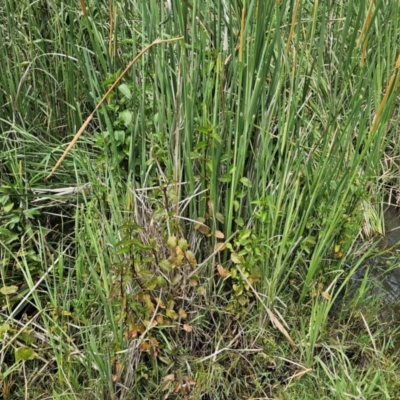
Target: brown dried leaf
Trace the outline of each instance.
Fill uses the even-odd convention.
[[[221,264],[217,264],[217,270],[220,276],[224,278],[230,276],[230,271],[224,268],[223,267]]]
[[[214,251],[217,252],[223,251],[226,247],[226,244],[222,242],[217,242],[214,247]]]
[[[197,292],[200,296],[204,296],[205,294],[205,288],[203,286],[199,286],[201,287],[198,287]]]
[[[159,325],[157,324],[159,323],[155,320],[151,321],[151,326],[150,324],[150,321],[148,320],[144,320],[143,323],[145,327],[148,327],[150,325],[151,328],[152,327]]]
[[[182,279],[182,275],[178,273],[179,274],[177,274],[173,277],[171,282],[173,286],[174,285],[175,285],[179,283]]]
[[[170,375],[166,375],[163,380],[163,382],[170,382],[174,380],[175,379],[175,375],[173,374],[168,374]]]
[[[130,330],[128,333],[127,338],[130,339],[135,338],[137,336],[138,332],[137,330]]]
[[[139,350],[142,352],[147,352],[149,351],[151,347],[149,343],[147,342],[142,342],[140,345]]]
[[[181,383],[177,382],[175,385],[174,390],[175,393],[178,393],[181,389],[182,386]]]
[[[211,231],[211,230],[208,226],[204,224],[205,220],[205,219],[200,217],[198,218],[197,219],[198,223],[195,224],[194,228],[205,235],[209,235]]]
[[[145,302],[146,308],[149,313],[153,313],[155,311],[154,304],[152,302],[151,298],[149,294],[144,294],[142,298],[143,301]]]
[[[222,214],[218,212],[215,215],[217,220],[221,223],[224,224],[224,218],[223,214]]]
[[[184,253],[182,249],[178,246],[176,246],[175,249],[176,255],[183,255]]]
[[[198,229],[198,231],[204,235],[209,235],[211,231],[211,230],[208,226],[204,225],[200,225]]]
[[[330,300],[331,299],[331,295],[326,291],[325,291],[321,293],[322,297],[326,299],[326,300]]]
[[[209,211],[211,215],[214,215],[214,204],[212,200],[208,200],[207,204],[208,204]]]
[[[291,345],[295,348],[297,347],[295,343],[285,328],[278,319],[272,312],[269,308],[265,307],[270,319],[275,326],[286,338]]]
[[[198,285],[198,281],[197,277],[194,277],[190,279],[189,282],[189,286],[192,287],[196,287]]]
[[[222,232],[218,230],[214,232],[216,233],[214,234],[216,238],[220,239],[224,239],[225,236],[224,236],[223,232]]]
[[[162,299],[158,299],[158,305],[161,309],[165,309],[166,307]]]
[[[196,266],[197,264],[196,258],[193,252],[189,250],[188,249],[185,253],[186,258],[191,266]]]
[[[165,376],[163,380],[163,382],[161,386],[161,390],[164,391],[168,390],[172,383],[175,379],[175,375],[174,374],[170,374],[166,376]]]

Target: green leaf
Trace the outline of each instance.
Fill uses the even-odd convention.
[[[147,290],[153,290],[157,287],[158,283],[158,282],[157,278],[154,278],[152,279],[144,285]]]
[[[202,149],[207,147],[210,144],[206,141],[201,141],[199,142],[198,142],[194,149],[196,151],[198,151]]]
[[[159,262],[159,266],[164,270],[168,272],[170,272],[172,270],[172,266],[170,262],[167,260],[162,260]]]
[[[119,255],[129,253],[132,249],[131,245],[126,245],[128,246],[119,247],[115,252],[116,255]]]
[[[230,154],[226,153],[222,155],[221,158],[220,162],[222,163],[226,161],[231,159],[232,158]]]
[[[4,323],[6,324],[0,325],[0,341],[4,332],[5,334],[9,329],[10,331],[10,325],[8,323]]]
[[[6,226],[10,228],[11,229],[13,229],[14,228],[16,224],[20,222],[20,218],[19,215],[15,215],[7,222]]]
[[[211,125],[207,126],[197,127],[196,130],[202,133],[207,133],[212,132],[213,128],[214,130],[213,126],[209,126]]]
[[[158,286],[163,288],[167,286],[167,282],[162,276],[158,276],[157,278],[157,282]]]
[[[242,257],[238,254],[239,253],[234,252],[232,253],[231,254],[231,259],[234,264],[241,264],[243,261]]]
[[[15,350],[15,359],[17,362],[21,360],[24,361],[28,360],[32,360],[36,357],[35,356],[33,349],[28,347],[21,347]]]
[[[178,314],[172,309],[166,311],[166,316],[169,318],[176,319],[178,318]]]
[[[120,85],[119,85],[118,89],[126,98],[131,99],[132,97],[131,91],[127,85],[126,84],[122,84]]]
[[[225,220],[224,215],[218,212],[215,215],[216,219],[221,223],[224,224]]]
[[[252,186],[252,183],[251,182],[248,178],[244,177],[243,176],[240,180],[241,183],[245,186],[249,188],[253,187]]]
[[[172,249],[174,249],[177,245],[178,241],[177,243],[177,238],[174,236],[172,236],[168,238],[167,243],[168,247]]]
[[[231,174],[227,173],[223,175],[218,178],[219,181],[223,183],[227,183],[232,181],[232,178]]]
[[[34,342],[34,338],[31,336],[29,332],[23,331],[25,332],[21,332],[21,334],[19,336],[19,340],[21,340],[24,344],[28,346],[32,344]]]
[[[235,218],[236,225],[237,224],[239,227],[243,227],[244,226],[244,222],[243,218],[239,217]]]
[[[180,274],[178,274],[174,276],[172,280],[172,285],[176,285],[177,284],[182,280],[182,275]]]
[[[2,239],[5,244],[9,244],[17,240],[19,235],[17,234],[19,233],[15,233],[5,228],[0,226],[0,235],[2,238]]]
[[[14,207],[14,203],[10,202],[4,205],[4,210],[6,213],[10,212],[13,208]]]
[[[178,245],[182,251],[186,251],[188,247],[188,244],[186,239],[183,238],[179,239],[178,244]]]
[[[0,196],[0,204],[4,204],[3,205],[7,203],[9,200],[9,195],[4,195]]]
[[[111,76],[106,79],[102,82],[102,86],[108,86],[112,84],[116,81],[117,77],[119,76],[121,71],[119,70]]]
[[[132,112],[128,110],[124,110],[119,114],[119,118],[123,121],[125,126],[127,127],[131,125],[132,124],[133,116]]]
[[[305,238],[305,242],[308,244],[315,245],[317,243],[317,239],[316,236],[307,236],[309,237]]]
[[[242,231],[241,231],[239,236],[239,240],[240,244],[242,244],[246,241],[245,240],[249,238],[252,232],[251,229],[247,229]]]
[[[28,210],[24,210],[23,213],[28,219],[32,219],[36,216],[39,216],[40,214],[40,212],[36,209],[26,209]]]
[[[124,143],[125,141],[125,131],[121,130],[116,130],[115,132],[114,130],[114,134],[115,140],[119,143]]]
[[[4,286],[0,289],[0,293],[4,295],[10,295],[16,293],[18,290],[18,286],[12,285],[10,286]]]

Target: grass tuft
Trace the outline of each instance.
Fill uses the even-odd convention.
[[[106,1],[22,2],[7,0],[0,7],[0,108],[0,342],[0,384],[4,399],[252,399],[335,398],[380,399],[397,397],[397,303],[386,279],[396,277],[397,254],[388,234],[398,212],[390,205],[399,206],[398,139],[399,56],[397,46],[400,12],[397,2],[307,1],[206,1],[138,2],[134,0]]]

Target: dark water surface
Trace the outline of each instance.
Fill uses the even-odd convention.
[[[388,244],[394,245],[400,242],[400,209],[396,207],[392,206],[388,206],[384,211],[385,227],[385,236]]]
[[[359,291],[364,291],[363,284],[368,283],[367,291],[363,297],[367,298],[367,302],[366,312],[370,311],[377,318],[377,322],[382,325],[384,332],[389,326],[392,333],[394,329],[400,328],[400,208],[389,206],[384,210],[385,234],[379,245],[384,254],[368,260],[354,273],[344,296],[338,298],[339,309],[343,306],[342,302],[347,303],[359,295]],[[394,350],[396,353],[400,351],[400,331],[392,338],[395,346]],[[367,304],[371,301],[377,304],[371,304]]]
[[[383,297],[383,305],[381,315],[383,322],[387,322],[400,327],[400,211],[399,207],[389,206],[385,210],[384,214],[385,220],[385,236],[386,246],[389,246],[393,248],[393,257],[388,257],[386,260],[386,266],[389,270],[388,274],[383,274],[380,280],[382,285]],[[400,334],[396,341],[400,346]]]
[[[372,283],[371,289],[376,297],[380,299],[381,305],[377,318],[383,324],[387,324],[394,328],[400,327],[400,208],[393,206],[388,206],[384,211],[385,232],[384,239],[384,247],[390,250],[384,255],[380,256],[374,260],[370,269],[368,278]],[[400,351],[400,333],[398,333],[394,339],[395,345],[395,351]]]

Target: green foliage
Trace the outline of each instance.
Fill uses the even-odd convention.
[[[16,362],[21,361],[31,360],[35,357],[33,349],[28,347],[19,347],[15,352],[15,358]]]
[[[379,254],[378,246],[363,246],[361,231],[381,231],[379,215],[388,185],[398,188],[398,112],[399,66],[397,48],[400,14],[398,2],[308,1],[173,1],[171,17],[164,2],[138,2],[134,0],[84,2],[37,2],[30,4],[7,0],[0,7],[0,106],[0,301],[1,375],[3,398],[26,398],[25,388],[33,389],[32,398],[112,399],[209,398],[341,398],[348,395],[380,399],[399,389],[394,378],[399,366],[384,340],[377,340],[382,328],[360,307],[368,297],[369,277],[365,279],[351,301],[338,301],[340,294],[369,257]],[[180,37],[184,40],[153,47],[142,55],[96,113],[88,128],[49,182],[44,179],[87,116],[133,58],[154,39]],[[339,302],[343,311],[331,317]]]

